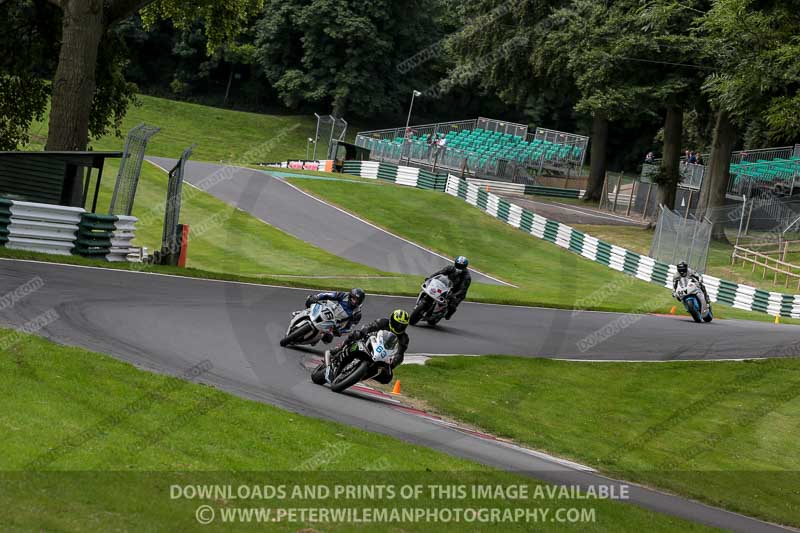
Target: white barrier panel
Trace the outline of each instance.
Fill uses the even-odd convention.
[[[524,195],[525,188],[525,184],[520,184],[488,180],[484,180],[472,178],[467,178],[468,183],[474,184],[491,192],[496,193],[520,195]]]
[[[407,186],[416,187],[418,183],[419,169],[414,167],[399,166],[397,170],[397,175],[395,183]]]
[[[136,251],[132,244],[132,242],[135,237],[135,224],[138,219],[132,216],[118,216],[118,220],[115,223],[115,230],[112,232],[110,253],[106,255],[106,259],[111,262],[120,262],[128,260],[128,255]]]
[[[13,201],[10,209],[11,214],[7,247],[13,249],[62,255],[70,255],[74,246],[77,231],[81,216],[85,211],[81,208],[26,202]]]
[[[380,163],[371,161],[361,161],[361,177],[377,179],[379,167]]]

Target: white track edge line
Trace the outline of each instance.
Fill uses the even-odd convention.
[[[419,244],[397,235],[339,207],[317,197],[301,189],[281,178],[274,176],[269,176],[273,179],[280,181],[299,192],[311,198],[355,219],[375,229],[440,258],[451,261],[448,257],[426,248]],[[517,286],[494,277],[472,267],[472,270],[487,278],[509,287],[518,288]]]

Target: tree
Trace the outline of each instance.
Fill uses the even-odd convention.
[[[553,76],[568,76],[572,78],[579,94],[574,109],[592,117],[590,173],[584,201],[596,201],[601,198],[607,167],[609,133],[609,124],[616,120],[634,121],[641,116],[653,113],[653,99],[658,98],[662,91],[658,84],[634,59],[652,44],[641,32],[641,24],[636,16],[633,2],[615,2],[609,5],[591,0],[573,0],[568,5],[553,12],[548,19],[550,23],[543,45],[536,54],[547,73]]]
[[[712,237],[717,240],[726,240],[721,210],[730,176],[731,153],[739,131],[753,116],[766,115],[770,136],[800,134],[800,124],[797,117],[800,112],[800,70],[796,64],[800,51],[800,44],[797,40],[797,29],[800,24],[800,11],[795,2],[739,0],[716,0],[703,19],[702,29],[705,33],[709,52],[715,59],[717,70],[706,78],[704,88],[717,112],[709,170],[702,185],[698,209],[714,222]]]
[[[239,0],[227,2],[216,2],[212,0],[202,0],[198,2],[185,2],[178,0],[49,0],[62,11],[61,44],[56,71],[53,80],[47,150],[84,150],[88,142],[92,109],[94,105],[98,78],[98,68],[103,68],[106,62],[98,63],[101,42],[116,24],[149,5],[147,16],[150,21],[160,18],[172,18],[178,26],[185,26],[198,17],[205,17],[210,47],[215,47],[234,34],[262,6],[262,0]],[[117,94],[123,96],[127,93],[124,88]]]
[[[658,81],[656,106],[664,110],[663,143],[661,165],[655,181],[658,185],[657,204],[674,209],[677,187],[680,181],[680,158],[684,124],[684,111],[696,107],[701,83],[706,73],[704,43],[696,31],[697,21],[707,7],[706,1],[694,1],[656,0],[639,9],[639,18],[642,24],[641,31],[646,38],[640,57],[661,58],[642,65]]]
[[[57,32],[57,19],[52,9],[43,1],[0,2],[0,18],[3,22],[3,30],[0,34],[0,49],[4,51],[0,59],[0,150],[12,150],[29,141],[29,128],[34,119],[41,120],[46,107],[49,91],[45,80],[54,63],[51,51],[56,46]]]
[[[423,44],[437,39],[435,20],[436,2],[417,0],[398,2],[391,0],[376,0],[369,2],[358,0],[268,0],[263,16],[257,23],[257,60],[285,106],[295,109],[306,103],[332,105],[334,115],[342,116],[346,111],[365,116],[399,110],[406,102],[406,97],[425,73],[425,69],[403,72],[397,68],[404,60],[414,55]]]

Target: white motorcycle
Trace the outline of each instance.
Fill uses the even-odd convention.
[[[378,375],[381,365],[391,365],[399,349],[399,340],[395,334],[387,330],[381,330],[362,339],[349,344],[336,355],[331,358],[326,351],[326,359],[315,368],[311,375],[312,382],[319,385],[330,384],[330,388],[335,392],[341,392],[363,380]]]
[[[420,293],[415,306],[409,317],[409,323],[414,326],[421,320],[426,320],[429,325],[434,326],[445,316],[448,308],[448,301],[452,288],[452,284],[448,277],[444,275],[438,275],[427,280],[422,284]]]
[[[713,318],[710,302],[707,302],[703,292],[699,284],[688,276],[679,278],[678,285],[672,295],[682,302],[687,310],[691,315],[694,321],[698,323],[703,322],[711,322]]]
[[[294,313],[285,336],[280,342],[280,346],[284,347],[292,345],[313,345],[319,342],[326,333],[333,335],[338,325],[346,322],[350,318],[338,302],[328,300],[315,303],[308,308]]]

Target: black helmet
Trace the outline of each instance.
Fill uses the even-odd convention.
[[[678,273],[682,276],[686,276],[686,275],[688,271],[688,266],[686,262],[682,261],[677,264],[677,269]]]
[[[353,288],[349,293],[349,301],[352,306],[355,307],[362,305],[365,299],[365,293],[362,289],[358,288]]]
[[[455,268],[459,270],[465,270],[467,267],[469,263],[467,258],[463,256],[459,256],[455,259],[454,264]]]
[[[394,311],[393,311],[389,318],[389,325],[391,332],[398,335],[403,333],[406,329],[409,323],[409,314],[403,310],[399,309]]]

